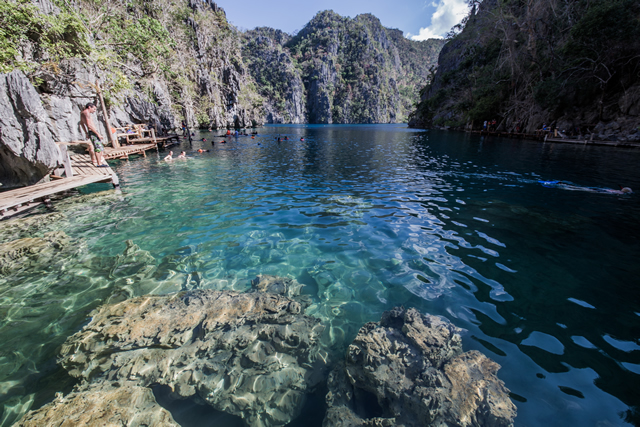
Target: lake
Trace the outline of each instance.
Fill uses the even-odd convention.
[[[227,138],[227,144],[210,144],[212,134],[204,132],[174,150],[186,150],[190,159],[163,162],[164,153],[112,163],[121,180],[122,194],[116,195],[106,183],[85,187],[81,201],[66,200],[55,204],[59,217],[53,222],[38,221],[33,235],[62,230],[74,242],[48,264],[31,266],[0,275],[0,425],[9,426],[25,412],[49,402],[57,391],[69,392],[74,382],[55,362],[60,345],[87,322],[90,311],[118,295],[166,294],[184,289],[246,290],[259,273],[295,278],[314,301],[306,313],[322,319],[328,329],[325,346],[340,355],[366,321],[379,321],[383,311],[402,305],[445,317],[463,330],[463,349],[477,349],[503,366],[497,376],[505,382],[518,409],[517,426],[640,425],[640,194],[608,194],[622,184],[640,192],[640,150],[533,142],[441,131],[412,130],[403,125],[273,125],[260,128],[258,137]],[[154,278],[135,285],[112,267],[129,239],[156,260]],[[320,395],[294,424],[317,425],[322,408]],[[183,426],[204,425],[176,402],[167,402]],[[8,230],[4,222],[1,238],[22,237],[19,230]],[[571,185],[542,184],[538,181],[564,181]]]

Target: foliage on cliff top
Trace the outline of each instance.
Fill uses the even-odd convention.
[[[563,118],[570,121],[573,117],[582,116],[584,122],[591,123],[617,114],[617,100],[626,89],[640,82],[640,3],[633,0],[578,0],[570,2],[547,0],[536,2],[521,0],[484,0],[476,13],[466,20],[463,31],[451,38],[441,53],[439,69],[432,84],[424,89],[424,97],[414,114],[414,122],[418,125],[444,124],[458,126],[473,122],[478,127],[483,120],[498,118],[510,129],[518,124],[532,130],[545,121],[549,122]]]
[[[60,4],[61,10],[57,13],[45,16],[30,0],[7,0],[0,3],[0,73],[6,73],[15,69],[19,69],[26,72],[32,71],[39,64],[24,59],[21,50],[27,47],[28,42],[37,47],[36,56],[42,61],[59,61],[64,58],[76,56],[85,56],[90,53],[91,48],[87,41],[85,28],[82,22],[75,13],[70,12],[65,4]]]

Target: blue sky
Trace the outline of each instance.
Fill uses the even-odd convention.
[[[241,29],[252,29],[258,26],[272,27],[290,33],[303,28],[317,12],[330,9],[341,15],[352,17],[364,13],[371,13],[380,19],[384,27],[401,29],[406,37],[417,40],[443,36],[467,14],[466,0],[402,0],[398,1],[388,0],[322,0],[309,2],[298,0],[216,0],[217,4],[225,10],[229,22]]]

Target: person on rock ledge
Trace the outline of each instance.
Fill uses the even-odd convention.
[[[93,146],[90,150],[90,154],[93,165],[97,167],[109,167],[105,160],[103,155],[104,147],[102,142],[102,138],[94,124],[91,116],[97,109],[94,103],[87,103],[84,110],[81,113],[81,119],[80,123],[82,128],[85,132],[86,136],[91,142]]]

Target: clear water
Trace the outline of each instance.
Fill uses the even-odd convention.
[[[20,270],[0,278],[0,425],[9,426],[26,411],[50,401],[56,391],[68,391],[74,383],[55,362],[59,345],[85,323],[90,310],[114,298],[197,288],[245,290],[258,273],[295,277],[315,300],[308,313],[322,318],[328,326],[324,344],[339,355],[365,322],[378,320],[383,311],[399,305],[445,316],[464,330],[464,350],[477,349],[502,365],[499,375],[510,390],[518,409],[517,426],[640,425],[640,151],[484,138],[458,133],[415,131],[402,125],[268,126],[254,140],[244,136],[212,147],[209,133],[195,135],[210,141],[180,144],[190,159],[165,163],[162,154],[113,163],[124,187],[121,195],[94,193],[110,187],[101,183],[84,189],[95,194],[80,203],[62,202],[55,206],[64,217],[51,225],[41,224],[35,234],[62,229],[75,242],[45,266]],[[621,196],[543,187],[537,180],[565,180],[584,187],[617,188],[618,183],[638,190],[639,194]],[[127,239],[143,250],[139,264],[119,262]],[[298,424],[318,418],[321,395],[305,411]],[[179,416],[184,426],[190,424],[186,409]],[[291,141],[275,142],[277,135],[288,136]],[[198,155],[197,148],[212,150]]]

